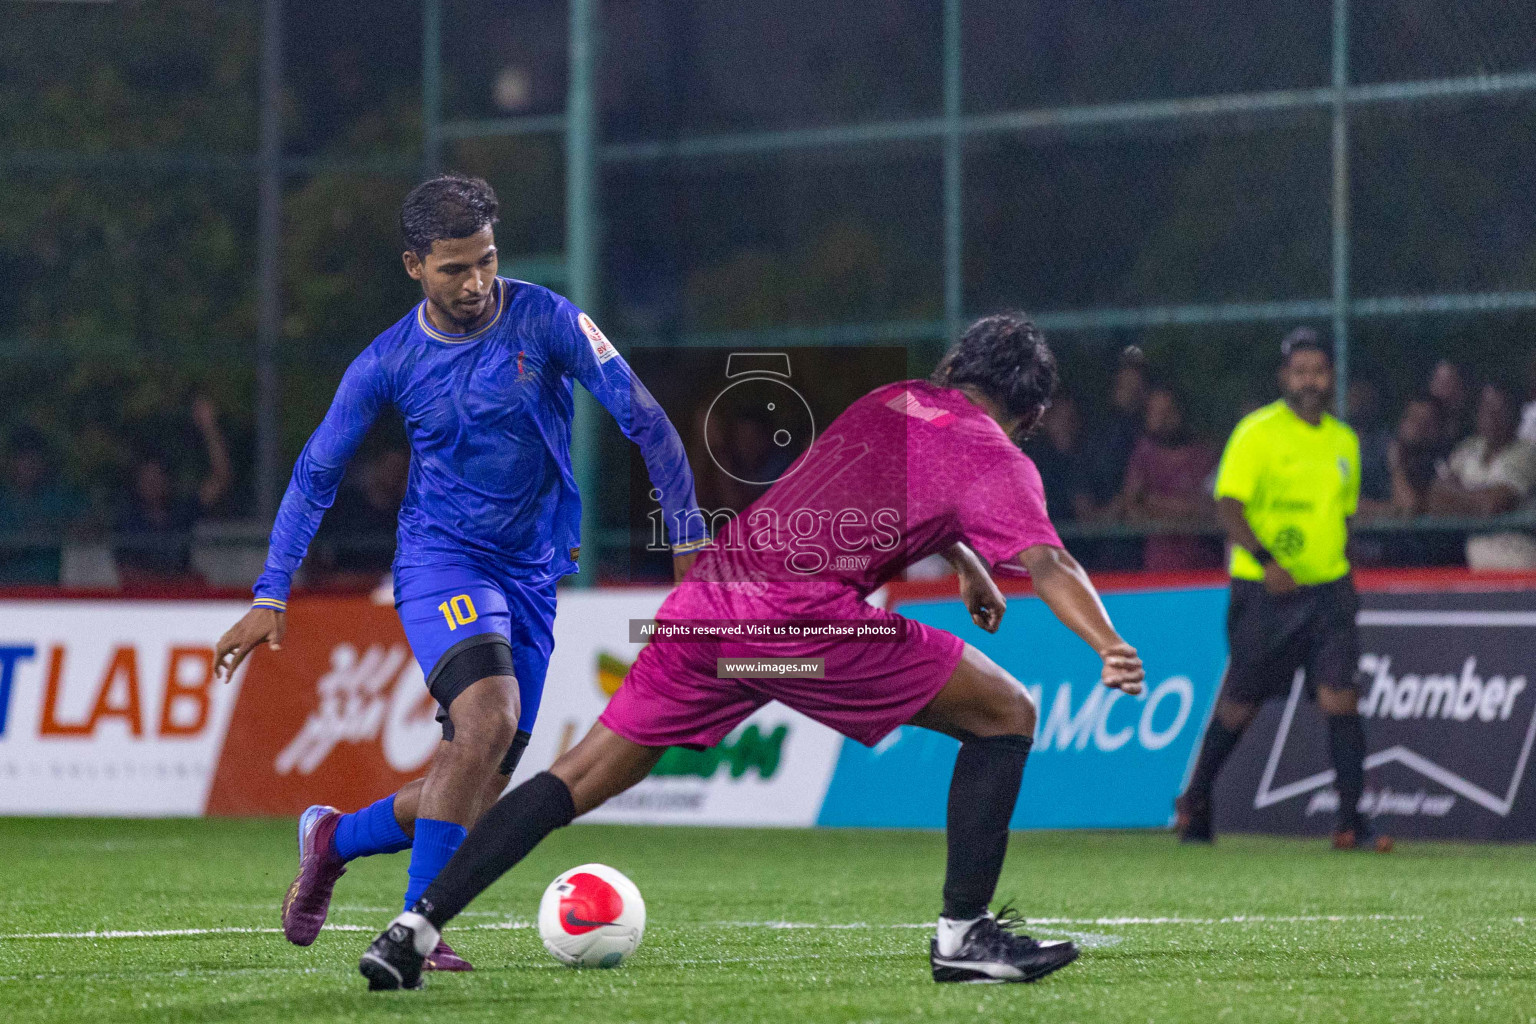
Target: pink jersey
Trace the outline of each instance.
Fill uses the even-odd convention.
[[[915,562],[963,540],[991,565],[1005,563],[1027,547],[1062,543],[1048,518],[1041,478],[1035,466],[990,416],[961,392],[922,381],[905,381],[882,387],[853,402],[769,490],[722,531],[660,615],[672,618],[770,618],[786,615],[824,616],[850,599],[858,601]]]
[[[685,619],[799,626],[806,620],[854,622],[893,642],[860,642],[823,633],[784,638],[711,634],[694,640],[648,643],[600,718],[605,727],[639,745],[707,747],[718,743],[759,707],[775,699],[864,744],[873,745],[930,704],[961,661],[965,645],[957,636],[867,604],[864,597],[910,564],[963,540],[994,566],[1032,546],[1061,544],[1047,516],[1040,474],[993,420],[958,391],[912,380],[878,389],[851,404],[759,500],[725,528],[656,615],[679,627]],[[727,674],[727,666],[766,657],[814,660],[820,674],[812,678]]]

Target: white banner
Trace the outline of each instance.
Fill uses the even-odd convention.
[[[213,642],[248,607],[244,602],[0,601],[0,814],[202,815],[244,672],[228,685],[213,681]]]
[[[815,823],[842,746],[840,735],[775,702],[758,711],[718,747],[704,752],[669,750],[654,775],[582,820],[595,822],[763,826],[809,826]],[[539,717],[530,745],[514,781],[519,782],[544,769],[588,732],[642,647],[629,641],[628,620],[652,618],[668,592],[664,587],[616,591],[563,591],[554,630],[556,642]]]

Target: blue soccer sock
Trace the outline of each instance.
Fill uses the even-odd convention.
[[[467,831],[465,827],[454,823],[438,820],[418,818],[415,824],[415,839],[409,871],[409,884],[405,895],[404,908],[409,911],[452,857],[466,837]]]
[[[395,795],[392,794],[360,810],[343,815],[337,825],[333,838],[333,845],[337,854],[345,861],[376,854],[396,852],[412,847],[412,840],[403,831],[394,814]]]

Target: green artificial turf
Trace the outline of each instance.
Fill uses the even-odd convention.
[[[479,968],[472,975],[432,975],[424,992],[369,994],[354,965],[370,938],[397,911],[408,854],[357,862],[338,886],[329,929],[308,949],[291,948],[276,931],[278,908],[295,866],[291,821],[136,821],[0,819],[6,886],[0,900],[0,1024],[40,1021],[581,1021],[696,1022],[938,1020],[1054,1021],[1536,1021],[1536,848],[1405,844],[1391,856],[1334,853],[1321,843],[1227,836],[1215,848],[1183,848],[1163,834],[1016,833],[999,895],[1014,897],[1038,936],[1074,937],[1086,947],[1079,962],[1035,985],[939,986],[929,981],[926,950],[942,872],[943,837],[924,832],[699,830],[576,826],[557,834],[473,905],[447,936]],[[640,952],[618,971],[576,971],[555,963],[528,926],[544,887],[560,870],[596,859],[630,874],[647,898],[650,924]],[[211,929],[207,934],[84,937],[81,932]]]

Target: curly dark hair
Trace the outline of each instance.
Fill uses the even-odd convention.
[[[497,223],[498,199],[492,187],[481,178],[449,173],[426,180],[413,188],[404,201],[400,216],[400,226],[406,247],[424,259],[437,239],[464,238]]]
[[[943,358],[932,377],[933,383],[952,387],[971,385],[1002,405],[1009,414],[1032,421],[1055,393],[1059,379],[1056,359],[1042,333],[1025,314],[1013,310],[984,316],[969,326],[958,343]]]

